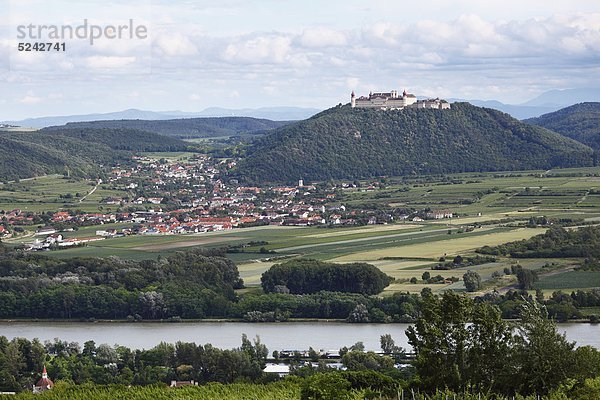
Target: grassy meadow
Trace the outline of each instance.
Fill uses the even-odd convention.
[[[104,210],[113,209],[117,206],[100,205],[100,200],[105,197],[114,196],[120,197],[126,195],[126,192],[109,189],[107,184],[102,184],[90,195],[86,197],[96,185],[96,181],[77,178],[71,178],[60,175],[48,175],[29,179],[25,179],[15,182],[0,184],[0,210],[7,210],[20,209],[24,211],[42,212],[68,210],[82,210],[88,212],[98,212],[100,207]]]

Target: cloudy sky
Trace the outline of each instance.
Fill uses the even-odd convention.
[[[350,90],[365,94],[372,90],[406,89],[418,95],[473,99],[495,99],[508,103],[524,102],[547,90],[600,86],[600,2],[593,0],[550,1],[546,0],[482,0],[408,2],[395,0],[361,1],[266,0],[172,1],[161,0],[119,1],[14,0],[0,2],[0,120],[52,115],[64,115],[115,111],[129,108],[195,111],[214,106],[234,108],[273,106],[296,106],[326,108],[349,100]],[[34,53],[17,52],[18,43],[36,40],[16,38],[18,25],[81,25],[84,20],[101,27],[129,23],[146,26],[151,34],[147,38],[99,39],[92,46],[84,39],[66,39],[66,52]]]

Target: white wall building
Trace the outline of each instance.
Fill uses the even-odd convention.
[[[418,100],[414,94],[409,94],[404,90],[401,97],[395,89],[389,92],[370,92],[368,96],[364,96],[356,97],[355,92],[352,90],[351,97],[351,108],[369,108],[385,110],[400,110],[407,107],[414,108],[448,109],[450,109],[450,105],[447,101],[438,99]]]

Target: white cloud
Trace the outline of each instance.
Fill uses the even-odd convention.
[[[166,34],[162,34],[158,35],[154,43],[156,48],[163,54],[171,57],[186,56],[193,56],[198,54],[198,49],[192,40],[188,37],[178,33],[170,33]]]
[[[21,106],[29,113],[37,97],[40,111],[51,104],[42,102],[50,92],[64,92],[63,107],[82,108],[81,93],[85,93],[90,104],[112,106],[111,88],[119,88],[123,105],[139,100],[158,109],[193,108],[235,104],[251,106],[292,104],[323,107],[346,100],[351,89],[361,93],[379,89],[406,88],[417,94],[468,98],[497,96],[498,100],[517,102],[548,89],[598,85],[600,81],[600,12],[589,12],[576,0],[560,7],[553,4],[537,12],[536,8],[524,5],[529,11],[523,13],[516,0],[509,2],[515,11],[509,14],[505,2],[489,5],[498,15],[485,10],[489,3],[463,0],[454,5],[439,0],[424,13],[421,6],[388,1],[370,4],[350,0],[338,2],[334,12],[327,10],[315,15],[313,3],[306,3],[304,14],[292,19],[289,7],[295,10],[302,7],[275,2],[269,8],[262,4],[231,0],[213,7],[191,0],[182,6],[162,0],[156,0],[151,24],[152,40],[151,52],[132,43],[98,42],[96,46],[71,45],[66,55],[21,55],[12,53],[12,72],[0,76],[0,92],[25,94],[24,88],[35,88],[37,94],[26,96],[29,106],[14,100],[2,111],[9,113]],[[138,77],[139,68],[151,66],[153,73]],[[0,48],[12,51],[13,43],[0,39]],[[98,17],[111,23],[111,14],[107,11]],[[289,13],[276,20],[271,17],[285,10]],[[133,96],[141,86],[144,95]],[[135,17],[135,6],[126,9]],[[55,76],[69,77],[59,82]]]
[[[43,99],[40,97],[35,95],[33,91],[28,91],[26,95],[19,100],[19,103],[27,105],[32,105],[40,103]]]
[[[311,48],[316,48],[340,46],[346,45],[348,41],[345,33],[324,27],[317,27],[313,28],[305,29],[298,39],[298,42],[301,46]]]
[[[263,35],[245,39],[241,39],[238,41],[234,41],[228,45],[222,54],[222,59],[229,62],[250,64],[263,63],[268,63],[279,64],[285,62],[290,55],[291,47],[290,49],[291,41],[289,37],[281,35]]]
[[[356,77],[348,77],[346,80],[346,86],[350,88],[355,88],[359,86],[360,84],[360,79]]]
[[[130,66],[136,62],[136,57],[102,56],[92,56],[84,59],[85,63],[88,68],[99,69],[115,69]]]

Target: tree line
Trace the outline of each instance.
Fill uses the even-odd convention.
[[[388,276],[365,264],[357,264],[347,270],[340,266],[330,269],[327,264],[312,260],[296,260],[286,266],[282,271],[305,271],[306,275],[279,275],[281,266],[266,272],[264,281],[274,289],[272,293],[254,292],[239,294],[235,290],[244,287],[237,268],[225,255],[225,249],[195,249],[177,252],[154,260],[123,260],[116,257],[56,259],[37,254],[19,252],[0,244],[0,318],[74,319],[79,320],[116,319],[136,321],[149,320],[170,320],[174,322],[186,319],[223,318],[243,319],[249,322],[267,322],[282,321],[292,318],[316,318],[344,320],[355,323],[374,322],[379,323],[415,321],[420,316],[421,298],[420,294],[396,293],[389,296],[376,296],[389,282]],[[538,296],[538,300],[547,306],[551,317],[563,320],[583,317],[579,308],[600,306],[600,290],[568,293],[559,292],[547,299]],[[515,318],[523,296],[530,298],[528,293],[513,289],[505,294],[489,293],[479,298],[500,306],[503,318]],[[327,290],[297,294],[287,292],[313,283],[315,279],[331,284]],[[476,275],[470,274],[466,280],[476,291],[479,284]],[[513,273],[529,276],[515,265]],[[345,279],[359,281],[355,286],[343,283]]]
[[[596,398],[600,384],[600,351],[590,346],[577,347],[557,331],[544,306],[532,299],[525,299],[519,308],[519,321],[511,324],[502,319],[500,308],[496,305],[451,292],[439,296],[425,292],[420,317],[406,332],[417,358],[409,365],[403,364],[404,349],[397,347],[389,334],[380,338],[382,352],[365,351],[361,342],[339,349],[344,372],[330,367],[314,350],[310,356],[312,363],[303,365],[290,359],[291,376],[283,379],[281,384],[294,386],[292,398],[311,399],[335,399],[368,398],[397,399],[402,391],[417,399],[484,399],[531,398],[592,400]],[[91,340],[81,345],[56,339],[43,344],[36,340],[0,338],[0,390],[7,391],[29,390],[45,364],[51,379],[57,382],[56,395],[69,391],[71,397],[80,390],[91,394],[106,391],[121,393],[125,398],[128,385],[134,385],[130,393],[135,393],[137,386],[153,385],[147,390],[158,390],[173,380],[193,380],[203,385],[212,382],[237,385],[238,398],[250,397],[262,384],[263,391],[282,377],[262,372],[268,357],[268,349],[258,338],[250,341],[244,334],[240,347],[229,350],[218,349],[213,346],[179,342],[175,344],[162,343],[149,350],[136,350],[121,346],[98,345]],[[212,386],[207,384],[206,389],[184,389],[189,397],[201,390],[209,390]],[[16,398],[29,398],[28,393]],[[163,392],[159,398],[169,397]]]
[[[573,230],[568,230],[562,227],[551,227],[544,233],[531,238],[495,246],[484,246],[476,251],[481,254],[510,256],[516,258],[559,258],[578,257],[591,259],[600,258],[600,227],[596,226],[590,226],[588,227],[583,227]]]

